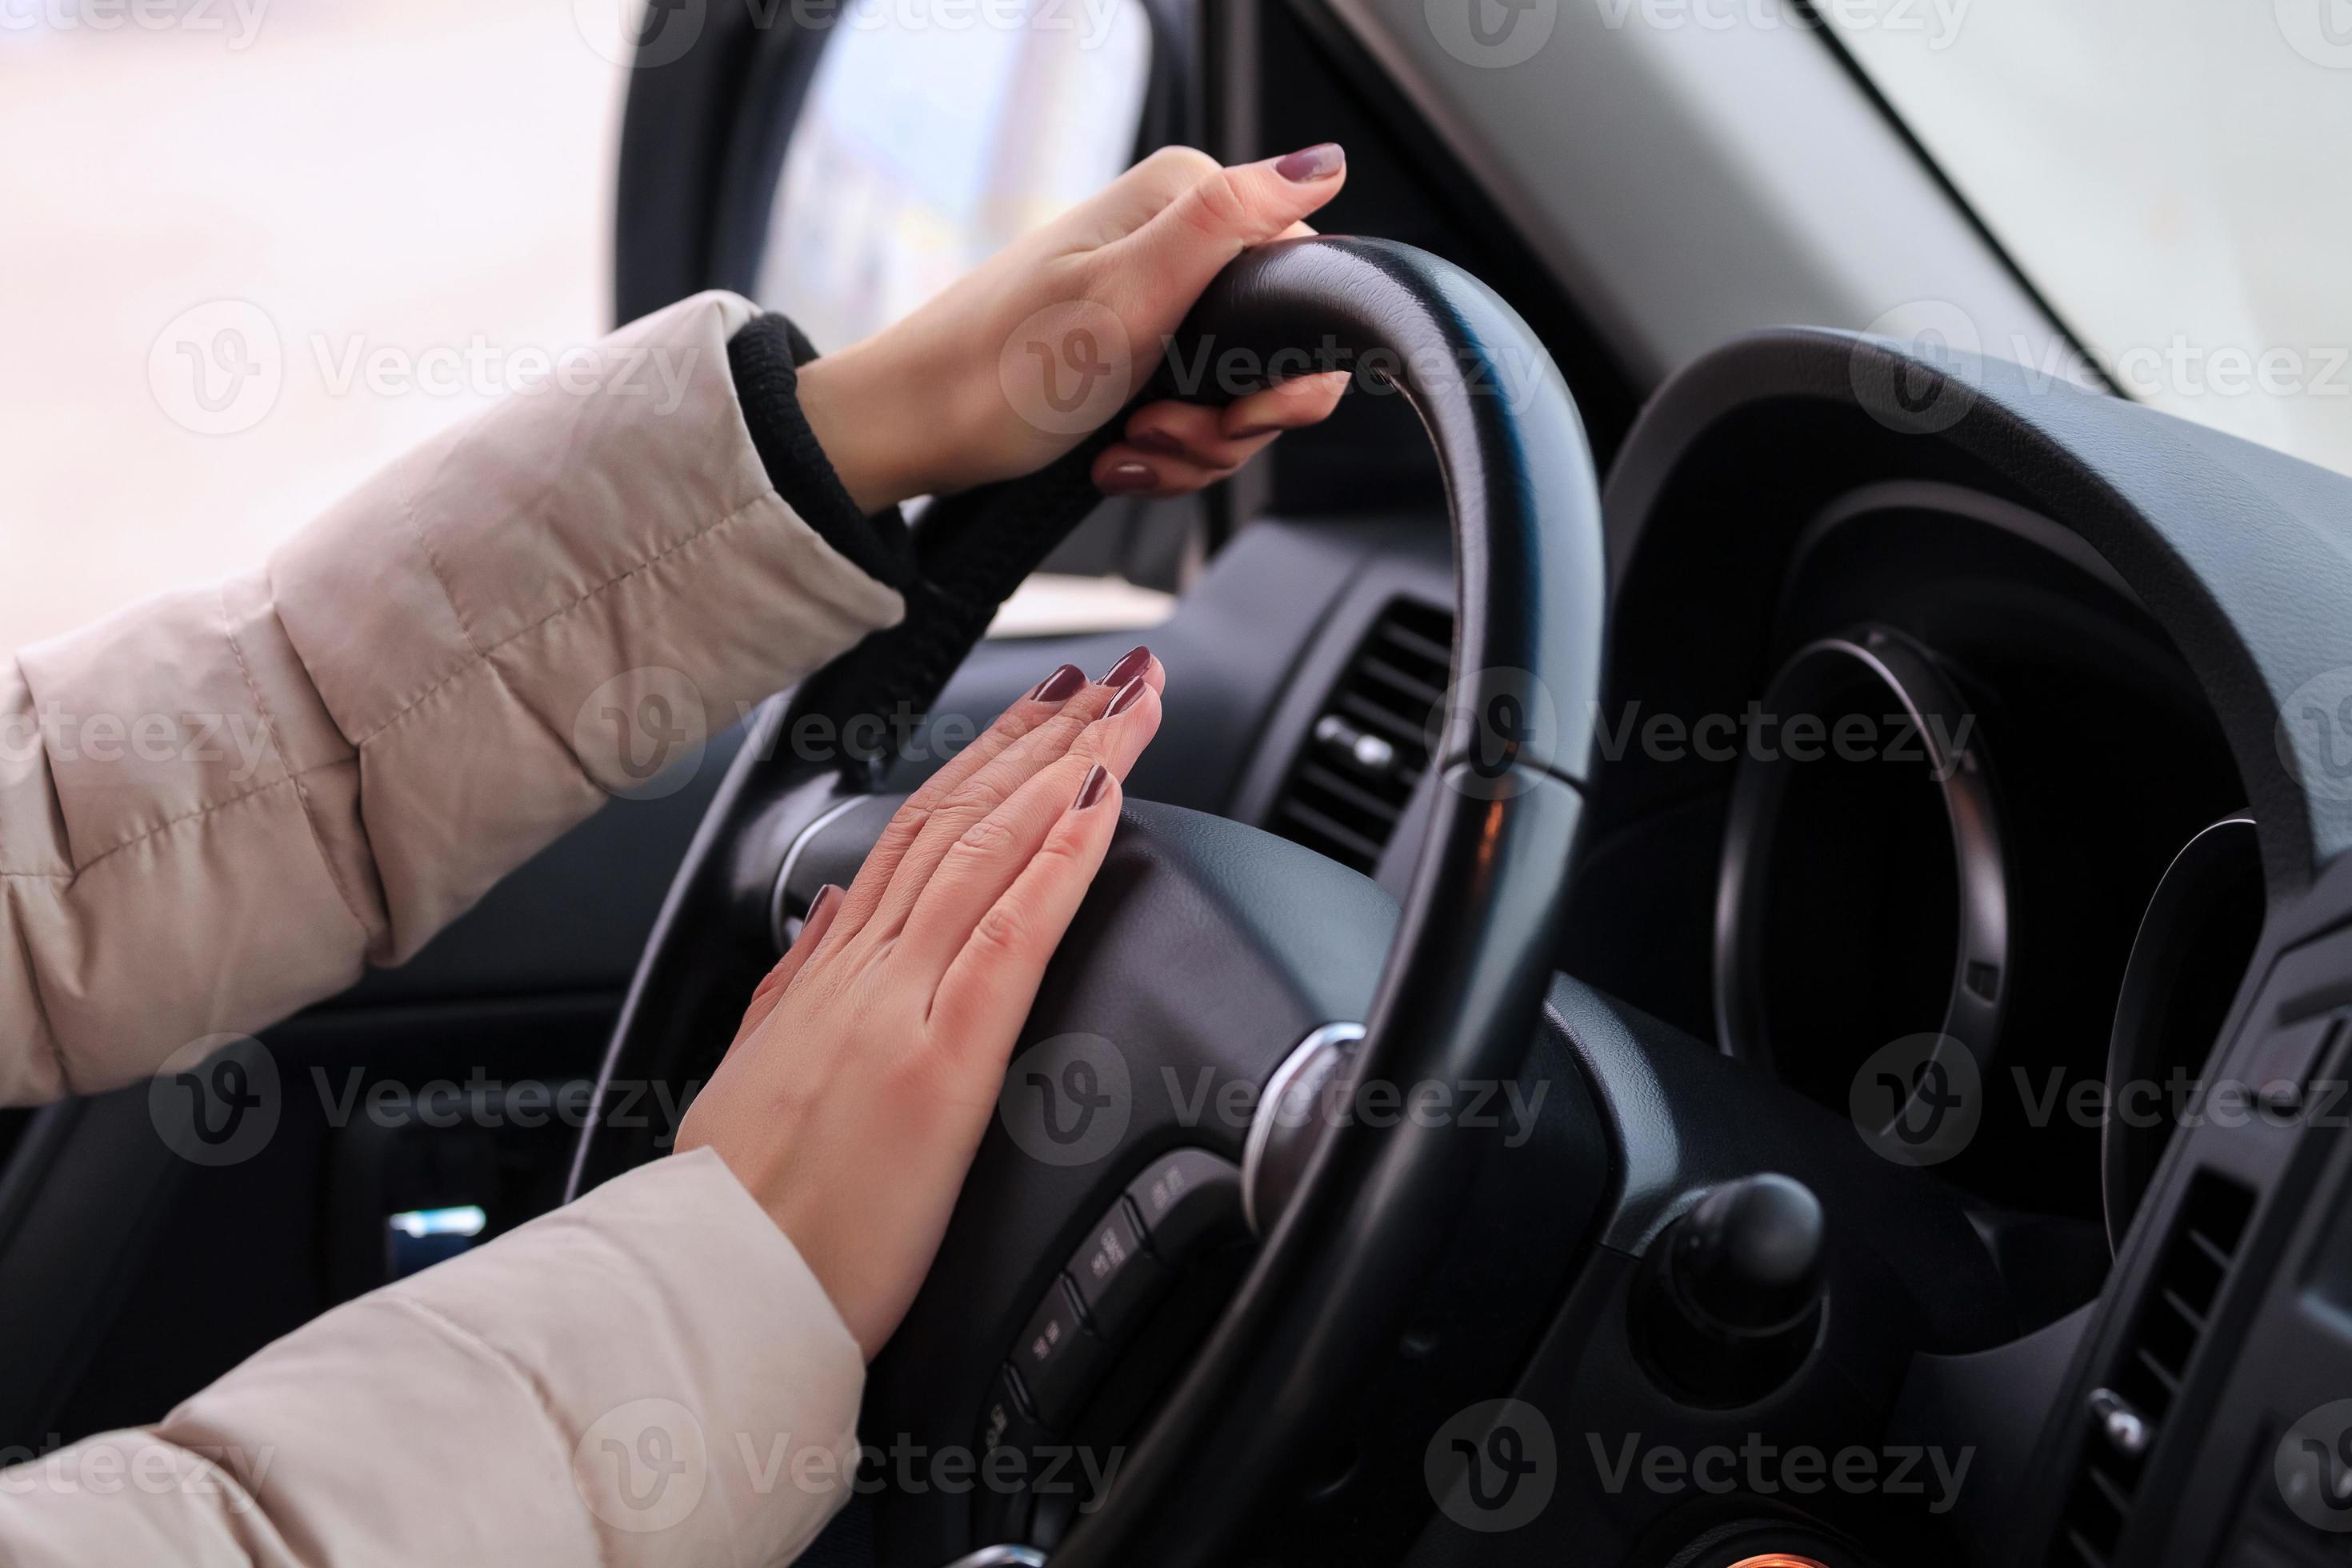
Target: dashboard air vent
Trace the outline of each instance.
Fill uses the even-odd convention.
[[[1449,682],[1454,622],[1450,612],[1417,600],[1398,598],[1383,608],[1329,695],[1276,803],[1272,826],[1277,833],[1366,874],[1373,870],[1429,761],[1429,726]]]
[[[2107,1568],[2129,1524],[2147,1455],[2179,1394],[2244,1237],[2254,1203],[2252,1192],[2212,1171],[2199,1171],[2189,1186],[2130,1334],[2110,1371],[2108,1384],[2091,1394],[2088,1414],[2093,1429],[2084,1445],[2049,1562],[2052,1568]]]

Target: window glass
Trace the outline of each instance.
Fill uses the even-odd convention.
[[[758,289],[761,301],[792,315],[821,349],[854,342],[901,317],[1003,246],[1108,184],[1131,162],[1150,74],[1150,29],[1139,0],[1033,0],[1025,26],[944,26],[907,0],[864,0],[846,12],[826,42],[785,154]]]
[[[1016,237],[1048,221],[1111,181],[1132,162],[1150,75],[1150,27],[1140,0],[1031,0],[1022,26],[990,26],[1002,8],[936,9],[922,0],[863,0],[845,10],[824,45],[786,150],[755,293],[763,304],[790,315],[821,350],[850,344],[898,320]],[[1018,636],[1148,627],[1172,613],[1171,586],[1199,531],[1197,501],[1108,503],[999,611],[992,635]]]
[[[1818,9],[2109,378],[2129,396],[2352,473],[2352,0],[1940,0],[1915,5],[1845,0]],[[2020,344],[1982,342],[1983,352],[2031,363],[2041,356]]]

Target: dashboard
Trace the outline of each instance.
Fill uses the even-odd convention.
[[[1731,1056],[1759,1113],[1791,1093],[1833,1114],[1817,1128],[1931,1175],[1958,1194],[2007,1295],[2007,1328],[1966,1327],[1913,1370],[1898,1415],[1980,1438],[1989,1468],[1951,1529],[1962,1559],[2033,1561],[2054,1529],[2059,1562],[2101,1563],[2184,1518],[2183,1466],[2222,1492],[2300,1412],[2279,1405],[2210,1432],[2189,1415],[2219,1407],[2242,1342],[2225,1330],[2285,1287],[2247,1263],[2315,1189],[2279,1182],[2296,1128],[2234,1129],[2182,1114],[2230,1075],[2265,1084],[2290,1043],[2295,1083],[2331,1062],[2352,990],[2312,979],[2348,825],[2285,695],[2352,658],[2335,595],[2352,591],[2326,520],[2343,481],[2115,400],[1980,383],[1980,418],[1920,422],[1867,395],[1871,345],[1832,333],[1784,332],[1736,342],[1670,383],[1635,425],[1607,486],[1616,613],[1598,775],[1552,1017],[1571,1037],[1636,1036],[1646,1072],[1680,1049]],[[1293,838],[1399,889],[1417,847],[1430,722],[1444,707],[1451,583],[1440,516],[1263,520],[1231,542],[1152,641],[1171,664],[1254,692],[1172,759],[1227,815]],[[1599,1239],[1634,1256],[1722,1155],[1698,1147],[1641,1153],[1618,1107],[1619,1205],[1651,1217]],[[2209,1531],[2263,1504],[2222,1496],[2194,1516]],[[1958,1100],[1956,1136],[1911,1138]],[[1591,1373],[1536,1364],[1522,1388]]]
[[[1845,1111],[1906,1039],[1942,1037],[1948,1093],[1974,1095],[1982,1115],[1963,1147],[1920,1151],[1971,1192],[2008,1209],[2105,1223],[2101,1147],[2116,1012],[2149,901],[2181,847],[2248,800],[2221,729],[2194,677],[2128,587],[2070,531],[2010,501],[1944,481],[1881,480],[1834,495],[1801,524],[1779,581],[1745,584],[1752,603],[1688,637],[1643,637],[1618,668],[1620,733],[1641,724],[1603,795],[1612,804],[1593,866],[1622,866],[1624,885],[1596,887],[1570,970],[1687,1027],[1831,1108]],[[2206,948],[2226,1007],[2252,950],[2247,941]],[[1677,733],[1701,734],[1714,714],[1712,747],[1674,745]],[[1654,867],[1686,868],[1680,885],[1660,886]],[[1684,585],[1700,587],[1706,568],[1695,562]],[[2203,1018],[2208,1045],[2223,1019]]]
[[[1978,1117],[1940,1173],[2003,1215],[2033,1216],[2052,1300],[2075,1306],[2096,1286],[2164,1137],[2142,1108],[2119,1117],[2117,1072],[2158,1079],[2199,1070],[2251,961],[2263,901],[2246,787],[2200,681],[2135,592],[2072,530],[1992,490],[1937,478],[1878,478],[1825,490],[1797,520],[1777,570],[1759,575],[1723,538],[1694,539],[1657,577],[1654,604],[1620,616],[1593,828],[1560,969],[1845,1114],[1866,1066],[1898,1041],[1940,1036],[1965,1049]],[[1227,579],[1255,595],[1300,571],[1325,570],[1318,616],[1238,764],[1224,809],[1402,889],[1413,855],[1427,736],[1444,703],[1452,605],[1442,517],[1368,521],[1270,521],[1242,535],[1166,631],[1185,649],[1196,616],[1221,622]],[[1693,524],[1717,535],[1748,533],[1765,522],[1752,497]],[[2189,845],[2233,822],[2185,867],[2151,925],[2152,905]],[[2130,1137],[2132,1183],[2110,1200],[2108,1169]]]

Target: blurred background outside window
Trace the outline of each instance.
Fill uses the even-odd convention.
[[[496,398],[540,356],[592,342],[608,327],[612,177],[626,71],[597,52],[569,0],[0,0],[0,649],[64,632],[152,594],[244,568],[404,448]]]
[[[247,567],[397,455],[591,345],[611,326],[613,195],[637,0],[0,0],[0,650],[58,635],[145,597]],[[1150,35],[1137,0],[1093,0],[1064,10],[1086,32],[890,25],[920,6],[846,14],[828,41],[776,203],[777,232],[755,293],[835,346],[892,321],[1004,242],[1106,182],[1132,157],[1132,133],[1088,134],[1087,125],[1132,126],[1144,89]],[[1168,613],[1167,595],[1064,574],[1017,595],[1000,631],[1148,625]]]

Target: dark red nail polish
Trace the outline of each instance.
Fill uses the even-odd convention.
[[[1133,706],[1147,689],[1146,682],[1138,677],[1125,682],[1105,712],[1105,718],[1116,717]]]
[[[1074,801],[1074,810],[1084,810],[1097,804],[1107,791],[1110,776],[1102,765],[1095,764],[1084,779]]]
[[[1028,693],[1027,700],[1055,702],[1065,701],[1087,684],[1083,671],[1074,665],[1065,663],[1057,668]]]
[[[1129,494],[1157,488],[1159,480],[1152,468],[1140,462],[1124,462],[1114,466],[1105,474],[1098,487],[1108,494]]]
[[[1343,149],[1337,142],[1324,142],[1296,152],[1279,160],[1276,165],[1276,174],[1294,183],[1309,183],[1334,175],[1344,166],[1345,157]]]
[[[1123,687],[1147,671],[1153,658],[1149,647],[1139,645],[1124,655],[1097,684],[1115,689]]]
[[[1162,430],[1148,429],[1128,437],[1129,444],[1139,449],[1163,455],[1180,457],[1184,454],[1185,447],[1175,437]]]

